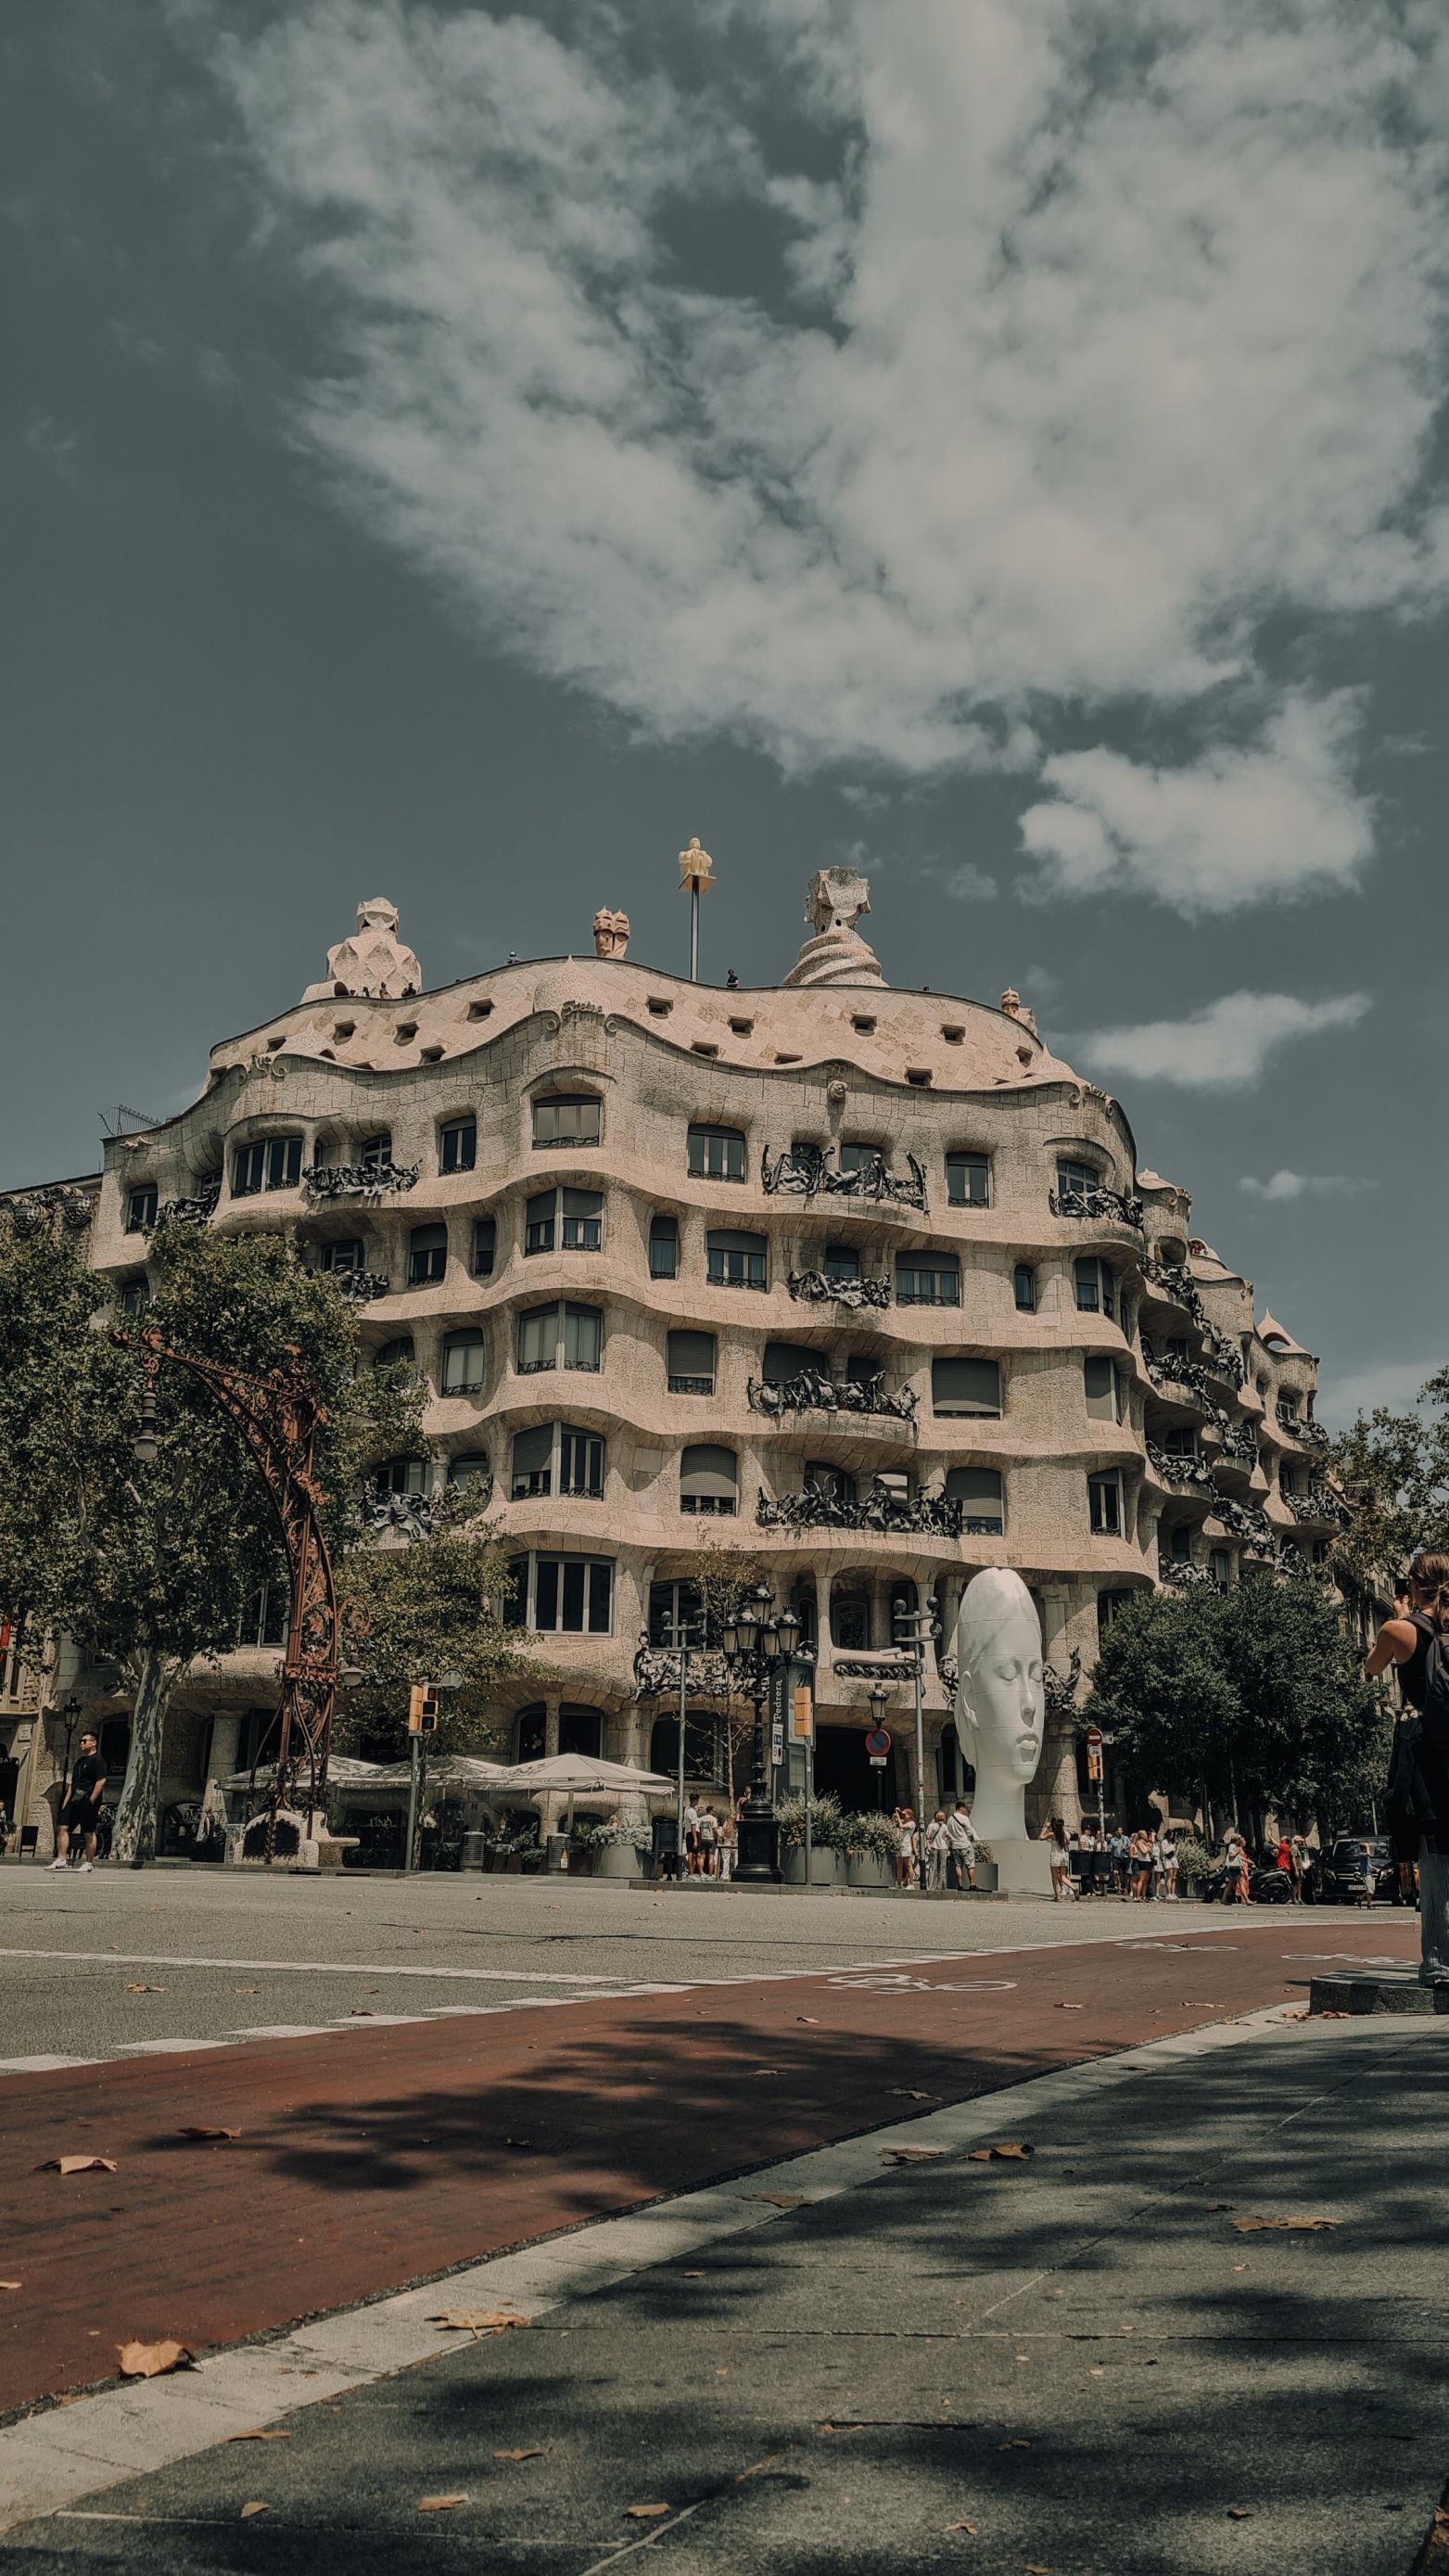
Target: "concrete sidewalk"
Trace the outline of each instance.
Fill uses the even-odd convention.
[[[270,2417],[287,2441],[230,2443],[85,2497],[78,2509],[12,2530],[2,2545],[17,2570],[101,2565],[148,2571],[430,2570],[484,2559],[492,2571],[592,2576],[636,2557],[682,2576],[805,2576],[964,2567],[987,2576],[1197,2576],[1201,2570],[1407,2576],[1449,2471],[1442,2360],[1449,2272],[1442,2217],[1449,2142],[1446,2024],[1256,2020],[1075,2067],[908,2123],[474,2270],[466,2279],[337,2319],[292,2343],[293,2367],[316,2370],[315,2402]],[[527,2329],[477,2340],[427,2327],[431,2311],[499,2301],[532,2317]],[[144,2392],[153,2423],[204,2395],[209,2368]],[[973,2144],[1030,2140],[1031,2160],[972,2160]],[[1241,2227],[1244,2219],[1333,2219],[1314,2232]],[[79,2451],[88,2443],[85,2403],[57,2419]],[[467,2498],[424,2513],[421,2498]]]

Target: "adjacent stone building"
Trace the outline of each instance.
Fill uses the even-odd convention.
[[[1124,1109],[1054,1055],[1014,992],[997,1005],[891,988],[857,924],[870,907],[863,879],[826,869],[809,887],[810,934],[782,984],[746,991],[696,984],[628,958],[625,916],[599,913],[593,954],[508,964],[430,992],[386,902],[369,902],[300,1003],[214,1050],[201,1096],[169,1123],[108,1141],[88,1242],[123,1306],[144,1303],[149,1229],[171,1201],[230,1231],[287,1229],[356,1301],[372,1356],[412,1359],[429,1385],[427,1455],[395,1460],[382,1479],[384,1516],[404,1539],[442,1482],[473,1484],[513,1551],[515,1604],[530,1658],[499,1716],[517,1755],[575,1749],[643,1763],[673,1760],[677,1674],[668,1650],[702,1544],[756,1554],[815,1649],[819,1784],[869,1804],[910,1788],[906,1693],[892,1704],[893,1769],[876,1776],[864,1760],[869,1681],[856,1659],[892,1643],[892,1605],[936,1603],[948,1640],[961,1587],[983,1565],[1013,1565],[1034,1589],[1055,1671],[1092,1663],[1102,1625],[1135,1586],[1236,1580],[1245,1564],[1325,1549],[1336,1509],[1316,1470],[1315,1361],[1269,1316],[1255,1323],[1252,1287],[1193,1234],[1188,1194],[1140,1166]],[[264,1600],[236,1654],[179,1696],[165,1794],[183,1802],[246,1759],[271,1710],[282,1604]],[[931,1798],[962,1781],[948,1671],[936,1653],[926,1698]],[[1076,1812],[1071,1712],[1059,1703],[1036,1791],[1037,1809]],[[686,1740],[692,1773],[718,1778],[724,1701],[702,1689]],[[80,1676],[87,1706],[125,1716],[95,1673]]]

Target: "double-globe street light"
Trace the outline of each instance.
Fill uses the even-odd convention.
[[[749,1697],[755,1710],[751,1784],[739,1813],[735,1878],[742,1883],[775,1883],[779,1882],[778,1824],[768,1786],[765,1710],[782,1666],[788,1673],[799,1644],[802,1623],[789,1606],[776,1613],[770,1588],[763,1584],[745,1593],[722,1629],[722,1648],[730,1687]]]

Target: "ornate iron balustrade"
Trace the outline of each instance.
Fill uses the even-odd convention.
[[[888,1307],[892,1301],[892,1284],[889,1279],[864,1277],[834,1277],[822,1271],[790,1271],[786,1284],[792,1299],[809,1303],[836,1302],[853,1310]]]
[[[928,1202],[924,1169],[914,1156],[907,1153],[908,1176],[892,1173],[881,1153],[852,1169],[840,1169],[830,1160],[831,1150],[812,1143],[803,1143],[781,1150],[772,1163],[768,1149],[763,1150],[761,1161],[761,1184],[766,1194],[787,1193],[810,1198],[827,1195],[856,1199],[876,1204],[895,1203],[926,1211]]]
[[[1352,1516],[1346,1500],[1321,1480],[1313,1480],[1305,1495],[1290,1494],[1282,1496],[1297,1522],[1325,1524],[1340,1528],[1347,1527]]]
[[[915,1661],[910,1655],[901,1655],[893,1662],[888,1659],[888,1650],[879,1650],[868,1654],[839,1653],[832,1657],[831,1670],[836,1677],[859,1680],[883,1681],[889,1686],[908,1683],[914,1678]]]
[[[681,1650],[653,1646],[646,1630],[641,1632],[633,1663],[634,1699],[666,1694],[677,1696],[680,1688]],[[688,1652],[688,1689],[705,1697],[724,1698],[730,1695],[731,1685],[723,1653],[689,1648]]]
[[[1185,1265],[1165,1263],[1151,1256],[1141,1258],[1138,1266],[1145,1283],[1159,1290],[1187,1310],[1205,1330],[1209,1329],[1201,1295],[1196,1282]]]
[[[77,1234],[86,1230],[92,1222],[94,1202],[86,1192],[57,1184],[15,1193],[0,1201],[0,1214],[8,1219],[12,1232],[21,1240],[29,1239],[47,1229]]]
[[[919,1398],[908,1385],[889,1395],[884,1391],[883,1372],[876,1371],[869,1380],[835,1382],[816,1369],[807,1369],[775,1384],[752,1377],[747,1381],[747,1397],[751,1408],[773,1419],[787,1412],[815,1410],[894,1418],[915,1426]]]
[[[1217,1577],[1208,1569],[1189,1562],[1170,1562],[1159,1567],[1159,1580],[1165,1586],[1185,1589],[1201,1587],[1220,1588]]]
[[[1306,1418],[1297,1427],[1296,1436],[1301,1444],[1320,1453],[1326,1452],[1332,1447],[1332,1435],[1314,1419]]]
[[[1047,1195],[1052,1215],[1065,1218],[1116,1220],[1140,1231],[1143,1220],[1143,1202],[1135,1195],[1124,1194],[1103,1185],[1087,1189],[1051,1189]]]
[[[1252,1423],[1236,1424],[1215,1408],[1215,1415],[1222,1445],[1222,1456],[1216,1463],[1233,1460],[1252,1468],[1258,1464],[1258,1443],[1256,1429]]]
[[[1049,1662],[1043,1663],[1043,1690],[1046,1709],[1049,1715],[1060,1717],[1074,1711],[1082,1669],[1081,1649],[1072,1647],[1067,1672],[1063,1674]]]
[[[1212,1468],[1202,1457],[1173,1454],[1150,1441],[1145,1446],[1148,1463],[1158,1482],[1175,1488],[1197,1487],[1209,1492],[1213,1490]]]
[[[170,1198],[160,1205],[158,1221],[162,1223],[200,1224],[209,1222],[215,1211],[220,1195],[220,1180],[210,1186],[202,1188],[193,1194]]]
[[[1261,1508],[1234,1497],[1219,1496],[1215,1501],[1213,1515],[1227,1531],[1236,1536],[1257,1556],[1271,1562],[1279,1562],[1282,1552],[1280,1539]]]
[[[1182,1361],[1171,1356],[1159,1357],[1149,1344],[1144,1343],[1143,1354],[1147,1372],[1154,1385],[1160,1387],[1172,1385],[1195,1397],[1204,1408],[1210,1411],[1217,1409],[1209,1387],[1207,1372],[1199,1363],[1190,1360]]]
[[[1209,1375],[1226,1380],[1238,1390],[1245,1384],[1246,1368],[1239,1347],[1211,1325],[1204,1323],[1204,1365]]]
[[[369,1529],[378,1535],[397,1534],[412,1539],[432,1535],[442,1514],[445,1493],[423,1495],[379,1494],[373,1491],[363,1497],[363,1515]],[[493,1488],[492,1474],[479,1477],[468,1486],[469,1495],[478,1495],[476,1509],[485,1509]]]
[[[832,1528],[954,1538],[961,1536],[963,1508],[961,1501],[941,1495],[901,1496],[876,1481],[865,1496],[847,1499],[825,1487],[809,1487],[795,1493],[772,1497],[760,1489],[756,1521],[761,1528]]]
[[[310,1200],[323,1203],[351,1199],[379,1202],[385,1197],[412,1191],[420,1177],[421,1165],[403,1166],[389,1162],[381,1165],[311,1165],[304,1168],[301,1181]]]
[[[337,1270],[326,1274],[330,1277],[343,1295],[352,1302],[365,1303],[389,1294],[391,1290],[391,1282],[387,1276],[367,1269]]]

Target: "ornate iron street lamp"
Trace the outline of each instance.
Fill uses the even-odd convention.
[[[290,1577],[289,1621],[282,1665],[276,1764],[269,1799],[265,1855],[268,1865],[275,1859],[278,1807],[296,1804],[299,1773],[307,1766],[307,1812],[315,1814],[325,1800],[330,1733],[339,1673],[340,1627],[332,1566],[319,1519],[323,1498],[312,1467],[316,1434],[328,1416],[298,1368],[254,1376],[172,1346],[157,1325],[140,1324],[133,1333],[117,1329],[111,1338],[146,1355],[140,1426],[133,1448],[140,1464],[154,1463],[157,1453],[155,1375],[163,1359],[181,1367],[201,1383],[234,1424],[262,1473],[277,1519]]]
[[[871,1688],[868,1695],[872,1716],[873,1729],[878,1733],[884,1730],[885,1716],[889,1705],[890,1693],[885,1681],[878,1679]],[[877,1771],[877,1800],[878,1808],[884,1809],[884,1762]]]
[[[789,1607],[776,1614],[770,1589],[764,1584],[745,1595],[734,1615],[723,1625],[722,1644],[729,1684],[751,1699],[755,1713],[751,1785],[739,1815],[735,1878],[743,1883],[775,1883],[779,1881],[778,1824],[768,1786],[765,1710],[782,1663],[788,1671],[800,1639],[800,1620]]]

